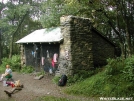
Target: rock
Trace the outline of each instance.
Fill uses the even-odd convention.
[[[45,75],[42,75],[34,77],[34,79],[39,80],[43,78],[44,76]]]
[[[40,75],[39,78],[39,80],[43,78],[44,76],[45,75]]]

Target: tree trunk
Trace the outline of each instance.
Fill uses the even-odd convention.
[[[27,11],[26,13],[21,20],[16,30],[12,35],[11,43],[10,48],[9,58],[13,57],[12,56],[13,50],[13,44],[15,35],[18,31],[22,24],[25,18],[29,12]]]
[[[14,32],[11,38],[11,43],[10,41],[11,45],[10,43],[10,49],[9,58],[13,57],[12,56],[13,50],[13,42],[15,33]]]

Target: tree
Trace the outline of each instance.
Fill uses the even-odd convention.
[[[116,42],[120,47],[122,52],[122,55],[124,58],[126,53],[126,56],[130,56],[134,54],[134,37],[133,33],[134,29],[133,30],[134,24],[134,18],[133,20],[134,12],[134,1],[132,0],[78,0],[76,1],[80,3],[79,13],[81,17],[82,16],[90,18],[93,25],[93,26],[102,31],[105,35],[110,37],[112,39],[110,40],[115,40]],[[76,5],[71,1],[75,1],[77,0],[70,0],[68,1],[74,4],[72,5]]]
[[[44,27],[48,27],[57,26],[59,25],[59,20],[60,16],[65,15],[74,15],[84,17],[86,17],[90,19],[94,27],[101,31],[102,32],[108,37],[115,42],[116,42],[116,44],[120,46],[122,54],[123,57],[130,56],[134,54],[134,38],[133,31],[134,23],[133,25],[134,19],[133,20],[134,12],[134,1],[132,0],[89,0],[48,0],[43,3],[42,4],[40,9],[42,12],[41,22]]]
[[[9,52],[9,57],[12,57],[12,54],[16,52],[17,52],[17,44],[15,44],[15,40],[16,41],[27,34],[35,29],[41,28],[41,24],[36,21],[33,19],[33,15],[37,14],[36,13],[34,9],[36,4],[35,2],[32,2],[32,0],[12,0],[8,2],[4,5],[6,5],[6,9],[3,10],[3,15],[4,17],[0,20],[3,24],[4,25],[0,26],[2,28],[7,29],[3,31],[3,37],[4,45],[7,45],[4,47],[10,47],[7,49],[11,50]],[[30,4],[32,5],[29,5]]]
[[[2,43],[1,45],[2,41],[1,42],[2,38],[2,28],[0,28],[0,64],[3,62],[1,61],[2,55]],[[0,3],[0,19],[2,16],[2,14],[1,14],[4,7],[5,7],[3,3],[4,2]]]
[[[111,1],[104,0],[100,0],[100,2],[96,1],[90,2],[89,5],[91,8],[91,4],[95,11],[94,14],[98,15],[99,16],[98,14],[102,15],[104,17],[104,21],[100,23],[105,23],[107,25],[111,27],[114,32],[114,36],[113,37],[117,36],[115,37],[117,38],[122,51],[122,55],[124,58],[125,54],[128,56],[132,56],[130,55],[134,54],[133,52],[134,48],[133,49],[134,44],[132,43],[134,43],[133,38],[133,31],[134,23],[133,25],[134,19],[133,20],[134,12],[134,1],[132,0],[127,0],[129,1],[123,0],[109,0]],[[100,7],[98,8],[94,7],[99,3],[100,3]],[[90,1],[92,0],[88,0]],[[95,18],[94,20],[96,20]],[[131,26],[130,24],[131,22]],[[125,49],[126,47],[126,51]],[[127,55],[126,53],[127,51]],[[113,10],[110,10],[111,9]]]
[[[69,0],[47,0],[43,2],[42,3],[40,7],[41,15],[42,15],[40,20],[42,25],[44,26],[42,27],[50,27],[59,26],[60,24],[60,17],[63,15],[76,15],[78,10],[77,8],[78,8],[77,6],[79,6],[79,2],[78,4],[77,1],[78,0],[74,1],[76,3],[75,6],[71,6],[73,5],[67,1]]]
[[[8,28],[8,32],[10,37],[9,40],[10,38],[10,50],[9,57],[11,58],[12,57],[13,45],[15,34],[17,34],[17,30],[18,31],[26,16],[28,11],[25,9],[28,9],[28,6],[27,5],[19,6],[21,5],[16,5],[15,2],[11,1],[12,2],[8,2],[6,5],[8,9],[6,10],[5,11],[6,16],[7,20],[6,18]]]

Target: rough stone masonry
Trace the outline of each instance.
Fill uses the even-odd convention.
[[[82,18],[69,15],[71,16],[62,16],[60,19],[61,28],[61,32],[63,35],[64,39],[60,46],[59,66],[59,68],[58,66],[60,74],[72,75],[72,74],[76,73],[81,70],[86,70],[86,71],[90,70],[96,66],[106,65],[106,59],[109,58],[113,58],[115,55],[115,45],[102,35],[95,29],[93,28],[89,19],[87,18]]]

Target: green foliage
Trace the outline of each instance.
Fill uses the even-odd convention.
[[[55,97],[51,96],[44,96],[46,97],[41,97],[31,100],[34,101],[80,101],[78,100],[71,99],[63,98]]]
[[[0,66],[0,73],[4,73],[5,72],[5,68],[4,68]]]
[[[82,71],[79,71],[75,74],[72,76],[67,76],[68,80],[67,81],[67,86],[69,86],[77,82],[83,81],[84,79],[92,76],[96,71],[91,70],[93,71],[88,71],[88,72],[84,70],[80,70]],[[60,76],[56,76],[53,78],[53,82],[57,84],[60,78]]]
[[[3,71],[7,68],[5,68],[7,64],[9,64],[11,69],[13,70],[11,71],[16,71],[20,70],[20,55],[13,55],[12,58],[3,58],[2,60],[2,64],[0,66],[0,72],[5,72]]]
[[[96,75],[86,79],[87,80],[81,81],[83,82],[78,82],[75,84],[66,89],[65,92],[69,93],[70,94],[76,94],[80,95],[80,94],[88,96],[94,95],[93,96],[97,95],[96,96],[103,90],[99,90],[104,87],[102,85],[103,81],[100,80],[102,80],[102,76],[101,75],[103,74],[98,74],[98,76],[96,76]],[[95,88],[95,92],[94,90]]]
[[[35,69],[31,66],[24,66],[26,67],[21,67],[23,68],[19,71],[22,73],[32,73],[34,70]]]
[[[81,71],[77,71],[77,73],[72,76],[68,76],[68,82],[69,84],[67,85],[72,85],[70,84],[78,82],[82,81],[86,78],[90,77],[96,72],[92,70],[91,71],[79,70]]]
[[[60,76],[56,76],[51,80],[56,84],[58,84],[58,82],[60,78]]]
[[[44,75],[45,75],[45,71],[43,69],[41,72],[37,73],[37,76]],[[33,67],[32,66],[32,68],[33,68]]]
[[[19,70],[20,68],[20,63],[21,59],[20,61],[20,55],[13,55],[11,59],[11,62],[12,70]]]
[[[51,27],[60,26],[60,17],[64,15],[76,15],[78,11],[79,5],[78,1],[76,0],[72,2],[70,0],[69,2],[66,0],[48,0],[44,2],[43,2],[40,7],[40,9],[43,13],[42,17],[41,15],[41,20],[40,20],[44,28],[45,27]],[[75,6],[73,5],[75,2]]]
[[[134,82],[134,56],[130,57],[125,60],[125,64],[126,64],[123,70],[122,71],[124,75],[126,75],[124,78],[125,80],[130,82]]]
[[[108,64],[105,66],[106,70],[105,71],[106,75],[115,75],[121,72],[122,68],[123,69],[125,65],[124,59],[120,58],[116,58],[118,59],[107,59]]]
[[[40,9],[44,12],[42,16],[41,15],[41,20],[40,20],[44,28],[45,27],[52,27],[59,26],[60,22],[59,19],[61,15],[61,12],[59,11],[60,7],[61,3],[60,5],[61,1],[60,3],[61,0],[57,0],[53,1],[47,0],[47,1],[41,4],[41,8]]]
[[[78,82],[75,84],[67,88],[65,91],[66,92],[70,94],[75,94],[80,95],[80,94],[88,96],[101,96],[105,97],[109,96],[110,98],[111,96],[118,97],[122,97],[120,96],[127,97],[133,97],[134,95],[134,83],[133,78],[134,74],[133,70],[134,62],[134,58],[133,56],[126,59],[119,58],[115,59],[108,59],[108,65],[105,66],[103,71],[96,74],[84,80],[85,81]]]
[[[36,4],[40,4],[39,1],[26,0],[23,0],[19,1],[7,1],[7,3],[3,4],[3,2],[0,6],[2,7],[1,9],[1,13],[0,18],[1,16],[0,22],[1,36],[2,36],[1,40],[2,50],[1,48],[2,53],[2,57],[7,57],[9,56],[9,52],[10,50],[10,55],[14,54],[18,54],[19,52],[19,45],[15,43],[15,42],[31,32],[37,29],[42,28],[41,24],[36,20],[36,22],[34,18],[36,17],[37,18],[41,15],[37,13],[41,10],[37,9],[40,7]],[[11,44],[13,44],[13,48],[12,46]]]
[[[83,70],[79,70],[72,76],[68,76],[68,85],[72,85],[73,83],[80,82],[86,79],[87,78],[88,78],[97,73],[100,71],[99,68],[98,69],[90,70],[89,71]]]

